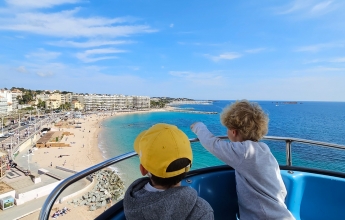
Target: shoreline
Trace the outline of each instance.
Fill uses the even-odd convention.
[[[143,114],[155,112],[161,112],[173,110],[173,107],[169,107],[162,109],[152,109],[148,111],[118,112],[112,115],[109,113],[105,114],[99,113],[99,115],[95,114],[89,115],[84,118],[78,119],[69,119],[69,120],[81,122],[81,128],[75,128],[75,125],[71,126],[62,126],[58,127],[54,125],[51,125],[51,131],[61,131],[74,133],[71,135],[63,137],[62,141],[70,143],[71,147],[61,147],[39,148],[35,151],[30,161],[42,169],[48,167],[53,170],[55,166],[62,166],[66,168],[74,170],[78,172],[89,167],[106,160],[106,158],[99,145],[99,138],[100,134],[104,128],[102,126],[102,121],[110,119],[123,115],[132,114]],[[61,218],[75,219],[94,219],[108,208],[108,206],[90,212],[86,206],[73,206],[70,202],[73,198],[71,198],[59,204],[55,204],[52,209],[51,215],[55,209],[62,209],[62,207],[69,207],[72,211],[65,216],[61,216]],[[30,219],[37,219],[40,211],[37,211],[22,218],[23,220]],[[118,174],[123,182],[130,184],[128,176],[124,173],[119,172]],[[120,170],[115,165],[116,171]],[[74,198],[78,198],[82,195],[78,195]],[[57,157],[63,154],[62,158]],[[51,167],[51,162],[53,166]]]
[[[70,145],[70,147],[60,147],[40,148],[35,151],[35,155],[32,156],[31,162],[37,164],[40,168],[49,167],[62,166],[79,172],[80,171],[105,160],[106,158],[99,145],[100,140],[99,136],[103,129],[102,122],[109,119],[123,115],[132,114],[142,114],[160,111],[170,111],[167,109],[161,109],[155,110],[156,109],[147,111],[119,112],[112,115],[109,113],[105,114],[99,113],[99,115],[93,114],[80,119],[70,119],[60,126],[55,125],[51,125],[51,131],[71,132],[71,135],[65,135],[60,141]],[[75,125],[67,125],[67,122],[73,120],[80,123],[81,128],[75,128]]]

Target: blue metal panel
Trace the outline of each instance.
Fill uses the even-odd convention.
[[[281,171],[283,179],[287,189],[288,193],[285,201],[288,208],[297,219],[309,219],[313,220],[318,219],[344,219],[345,213],[344,203],[345,199],[345,179],[342,178],[310,173],[295,171],[291,174],[286,171]]]
[[[345,213],[344,203],[345,199],[345,179],[343,178],[305,172],[281,170],[281,174],[288,193],[285,202],[288,208],[297,220],[320,219],[344,219]],[[236,219],[236,214],[238,210],[235,175],[234,170],[214,170],[210,172],[198,173],[188,177],[182,181],[182,186],[189,186],[195,189],[200,197],[204,198],[211,205],[214,210],[215,219]],[[113,212],[112,219],[116,220],[125,219],[122,203],[119,211]],[[102,219],[110,219],[108,218],[99,218]]]
[[[205,173],[189,177],[182,181],[182,186],[190,186],[197,190],[199,196],[206,200],[212,207],[214,211],[215,219],[236,219],[236,214],[238,211],[235,175],[234,170],[230,170],[226,171],[221,171]]]

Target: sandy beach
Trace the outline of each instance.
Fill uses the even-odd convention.
[[[61,126],[54,126],[53,124],[51,131],[62,131],[71,133],[71,135],[65,135],[61,141],[70,145],[70,147],[59,147],[41,148],[35,151],[35,154],[32,158],[32,162],[37,163],[39,167],[58,166],[62,166],[76,171],[80,171],[86,168],[103,161],[104,159],[98,145],[98,137],[99,133],[102,128],[102,121],[108,118],[115,117],[126,114],[144,114],[149,112],[134,111],[132,112],[119,112],[115,114],[101,114],[103,113],[89,115],[80,119],[70,119],[69,121],[73,121],[81,123],[81,128],[75,128],[75,125],[66,126],[67,122],[66,122]],[[148,111],[150,112],[155,111],[166,111],[163,109],[162,109]]]
[[[36,150],[31,162],[36,163],[40,168],[60,166],[76,171],[80,171],[91,166],[103,161],[104,159],[101,151],[98,146],[98,135],[102,128],[102,120],[126,114],[143,114],[154,111],[165,111],[170,110],[170,108],[166,109],[156,109],[144,112],[143,111],[123,112],[118,112],[114,114],[109,113],[105,114],[100,113],[89,115],[83,118],[77,119],[69,119],[69,121],[73,121],[78,124],[81,128],[75,128],[76,124],[72,125],[68,125],[68,121],[63,123],[57,123],[61,126],[51,125],[51,131],[58,131],[69,132],[71,135],[64,135],[61,141],[70,145],[70,147],[60,147],[40,148]],[[60,204],[54,205],[53,209],[62,209],[64,206],[72,210],[68,214],[58,217],[64,219],[93,219],[106,210],[108,206],[104,208],[93,211],[89,211],[87,206],[75,206],[69,203],[71,199]],[[38,219],[39,211],[34,213],[21,219]]]

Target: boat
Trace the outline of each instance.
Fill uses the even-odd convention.
[[[345,212],[343,205],[345,194],[345,173],[306,167],[301,167],[293,166],[292,155],[292,143],[300,143],[322,147],[328,149],[336,149],[345,150],[345,146],[331,143],[302,139],[286,137],[266,136],[262,140],[285,142],[286,154],[286,164],[280,164],[281,174],[288,193],[285,200],[286,206],[297,220],[303,219],[343,219]],[[236,214],[238,210],[235,175],[234,169],[227,165],[221,165],[219,166],[210,167],[190,171],[185,178],[181,182],[183,186],[189,186],[195,189],[200,197],[204,198],[211,205],[214,210],[215,219],[237,219]],[[134,151],[132,151],[104,161],[77,173],[62,181],[48,196],[41,210],[39,217],[40,220],[48,219],[52,215],[51,210],[55,202],[64,189],[75,182],[94,173],[95,172],[137,155]],[[116,220],[126,219],[123,210],[123,201],[121,200],[105,211],[95,219],[99,220],[109,219]],[[190,140],[191,143],[200,141],[196,138]],[[227,139],[227,136],[220,136],[221,139]]]

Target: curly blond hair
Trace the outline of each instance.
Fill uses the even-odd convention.
[[[240,100],[224,108],[221,114],[221,123],[229,129],[233,129],[238,131],[244,140],[259,141],[263,136],[267,134],[268,130],[268,121],[269,121],[268,117],[265,113],[257,103],[250,102],[247,100]]]

